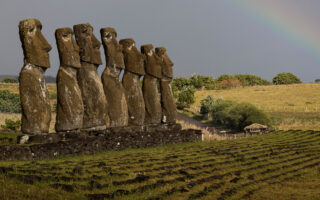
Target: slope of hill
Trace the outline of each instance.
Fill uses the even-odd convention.
[[[238,102],[250,102],[271,115],[277,128],[286,130],[291,129],[301,129],[305,130],[312,129],[320,130],[320,84],[312,83],[302,83],[304,84],[282,85],[257,86],[238,88],[226,90],[201,90],[196,92],[196,103],[192,106],[194,111],[198,111],[200,107],[200,101],[210,94],[215,98],[221,97],[225,99],[229,99]]]
[[[263,135],[247,138],[214,142],[191,143],[151,148],[108,152],[103,154],[91,156],[76,156],[59,158],[55,160],[7,162],[0,161],[0,199],[71,199],[207,199],[275,199],[279,200],[286,199],[320,199],[320,193],[320,164],[320,132],[310,131],[279,131]]]

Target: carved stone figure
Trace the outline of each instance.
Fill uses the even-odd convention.
[[[129,120],[129,125],[143,125],[145,117],[145,107],[144,100],[142,92],[140,85],[140,77],[145,75],[144,64],[144,56],[140,53],[136,47],[133,39],[123,39],[119,42],[123,47],[123,51],[125,66],[125,71],[122,82],[125,89],[127,102],[128,106]]]
[[[110,127],[119,127],[128,125],[128,108],[125,94],[125,90],[119,77],[121,72],[121,70],[125,68],[123,55],[122,52],[122,46],[118,43],[116,39],[117,35],[115,29],[109,27],[100,29],[102,43],[104,48],[106,60],[106,67],[102,74],[102,81],[106,97],[108,104],[108,113],[110,120]]]
[[[174,64],[167,55],[165,47],[159,47],[154,50],[156,50],[156,54],[161,58],[162,62],[162,77],[160,85],[161,91],[162,116],[162,122],[164,123],[173,124],[171,123],[176,123],[176,106],[173,95],[171,86],[171,82],[173,77],[173,70],[172,68]]]
[[[145,68],[146,74],[143,80],[143,93],[146,111],[145,116],[145,124],[160,124],[162,116],[161,100],[160,93],[158,87],[159,81],[162,77],[161,64],[161,58],[157,56],[153,50],[153,45],[149,44],[141,46],[141,52],[146,56],[145,63]]]
[[[44,78],[44,72],[50,67],[49,54],[51,47],[50,45],[41,33],[42,25],[38,19],[26,19],[19,22],[19,33],[24,55],[24,65],[19,76],[19,85],[21,105],[22,107],[21,131],[26,134],[37,134],[48,133],[51,119],[51,108],[48,96],[48,92]]]
[[[77,71],[81,66],[79,52],[79,48],[75,41],[73,37],[73,32],[71,28],[61,28],[56,30],[55,35],[59,54],[60,62],[60,67],[58,72],[56,81],[57,83],[57,92],[58,96],[57,101],[57,111],[55,128],[57,132],[69,131],[82,128],[84,108],[82,100],[81,91],[78,84],[77,77]]]
[[[78,24],[73,27],[76,40],[78,45],[80,49],[80,53],[81,67],[78,72],[78,81],[81,91],[84,107],[83,128],[86,129],[90,128],[97,129],[102,129],[109,125],[109,118],[107,114],[107,101],[104,93],[103,86],[98,74],[97,70],[98,66],[102,64],[99,47],[100,48],[101,44],[98,40],[94,35],[92,26],[88,22],[83,24]]]

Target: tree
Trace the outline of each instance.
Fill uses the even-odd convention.
[[[315,79],[315,83],[320,83],[320,79]]]
[[[183,87],[182,90],[178,91],[177,94],[177,108],[179,109],[183,109],[188,107],[193,103],[195,102],[195,94],[194,96],[195,91],[192,87],[188,86],[187,87]]]
[[[273,84],[277,85],[286,84],[294,84],[301,83],[301,80],[296,76],[291,73],[281,73],[277,74],[272,80]]]
[[[201,114],[204,115],[209,113],[210,111],[211,113],[212,108],[214,105],[215,101],[212,95],[208,95],[208,96],[200,101],[201,106],[200,111]]]

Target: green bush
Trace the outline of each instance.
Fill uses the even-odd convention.
[[[20,95],[18,94],[11,93],[9,90],[0,90],[0,112],[11,113],[21,113]]]
[[[272,83],[278,85],[285,84],[292,84],[301,83],[301,80],[296,76],[291,73],[280,73],[278,74],[274,77],[272,81],[274,82]]]
[[[195,91],[192,87],[188,86],[181,89],[181,90],[177,92],[176,96],[177,100],[177,108],[179,109],[183,109],[188,107],[193,103],[195,102],[195,94],[194,96]]]
[[[261,110],[257,108],[253,105],[249,103],[238,103],[228,100],[222,100],[215,103],[212,108],[211,115],[215,124],[224,126],[236,131],[242,131],[244,127],[251,124],[256,123],[267,125],[270,125],[271,121],[269,116],[267,115]]]
[[[1,81],[4,83],[17,83],[18,82],[17,79],[13,78],[6,77],[8,78],[5,78]]]
[[[55,93],[51,93],[53,94],[49,94],[49,99],[57,99],[57,94]]]
[[[237,74],[233,76],[238,79],[242,84],[242,86],[247,86],[264,85],[269,85],[272,83],[268,81],[264,79],[263,79],[260,77],[255,75],[243,74]]]
[[[186,78],[185,78],[179,77],[181,78],[174,78],[172,81],[171,86],[173,91],[175,92],[181,90],[185,87],[187,87],[191,85],[190,83],[190,79]]]
[[[220,75],[217,79],[218,83],[219,82],[226,80],[233,79],[234,77],[234,76],[227,74],[224,74]]]
[[[1,129],[2,128],[6,130],[15,130],[19,129],[21,125],[21,121],[20,120],[14,121],[10,119],[5,119],[5,125],[1,125]]]
[[[209,114],[207,113],[211,112],[212,109],[214,105],[215,101],[212,95],[208,95],[208,96],[200,101],[201,105],[200,112],[202,115]]]
[[[315,83],[320,83],[320,79],[315,79]]]

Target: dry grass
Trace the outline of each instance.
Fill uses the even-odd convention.
[[[19,93],[19,84],[17,83],[0,83],[0,90],[8,90],[13,93]],[[48,83],[46,84],[49,92],[49,94],[53,94],[56,93],[56,84],[52,83]]]
[[[5,119],[10,119],[15,121],[17,120],[21,120],[21,114],[11,113],[0,113],[0,125],[1,125],[5,124]],[[52,119],[51,119],[49,132],[55,132],[54,128],[56,119],[56,113],[52,113]]]
[[[320,112],[320,84],[312,83],[302,83],[304,84],[282,85],[258,86],[238,88],[226,90],[205,90],[197,91],[195,95],[196,99],[195,106],[200,107],[200,100],[204,99],[207,95],[211,95],[215,98],[221,97],[225,99],[229,99],[238,102],[249,102],[255,105],[259,108],[265,111],[270,112]]]

